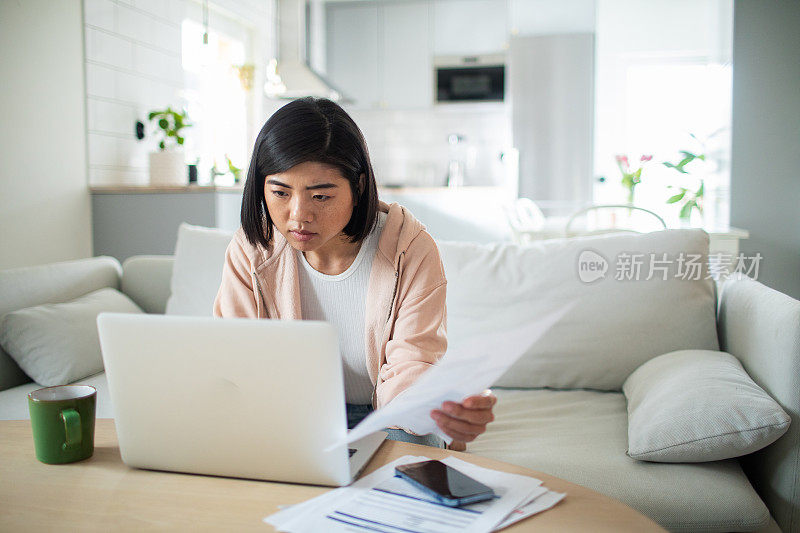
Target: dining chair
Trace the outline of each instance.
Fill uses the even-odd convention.
[[[530,198],[520,198],[504,208],[507,220],[511,229],[514,242],[518,244],[524,244],[530,242],[539,238],[544,229],[546,220],[545,216],[539,207]]]
[[[577,211],[568,218],[564,228],[565,237],[572,237],[584,235],[592,235],[617,232],[630,232],[639,233],[667,229],[667,225],[661,216],[650,210],[640,207],[622,204],[605,204],[588,206]],[[583,219],[583,225],[579,224]]]

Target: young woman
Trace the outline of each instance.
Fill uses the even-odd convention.
[[[388,205],[378,200],[377,188],[364,137],[354,121],[342,108],[330,100],[309,98],[292,101],[273,114],[265,124],[256,141],[246,181],[241,212],[242,225],[228,246],[221,284],[214,305],[215,317],[235,317],[328,320],[338,331],[343,362],[349,428],[402,392],[446,352],[445,275],[436,245],[419,221],[398,204]],[[457,402],[447,402],[429,414],[443,432],[454,439],[451,449],[464,449],[493,419],[494,396],[489,392]],[[419,436],[395,428],[389,431],[391,439],[439,446],[442,441],[433,435]]]

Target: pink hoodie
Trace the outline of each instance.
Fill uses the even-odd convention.
[[[377,408],[383,406],[410,385],[427,369],[441,358],[446,350],[446,281],[443,266],[435,243],[424,227],[408,210],[396,203],[390,205],[380,202],[379,209],[388,214],[379,241],[368,284],[366,307],[365,340],[366,366],[375,387],[372,404]],[[227,249],[221,284],[214,303],[213,314],[218,317],[301,319],[298,266],[294,250],[276,229],[270,248],[250,245],[240,227]]]

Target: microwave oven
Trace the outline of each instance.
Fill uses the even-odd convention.
[[[437,57],[434,61],[434,95],[436,103],[477,102],[504,102],[505,90],[505,64],[504,57],[499,54],[480,56],[449,56]]]

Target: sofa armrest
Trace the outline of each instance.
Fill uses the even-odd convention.
[[[121,283],[121,290],[147,313],[163,314],[166,308],[166,304],[171,292],[171,282],[174,260],[174,256],[152,256],[142,255],[131,257],[125,260],[122,266],[123,273]]]
[[[96,257],[9,269],[0,271],[0,315],[28,307],[45,304],[67,302],[96,290],[108,287],[119,288],[121,269],[119,262],[113,257],[101,256]],[[31,381],[28,377],[2,348],[0,348],[0,391]]]
[[[721,348],[737,357],[751,377],[780,404],[791,417],[792,422],[787,433],[775,443],[760,451],[742,458],[742,465],[755,488],[768,506],[773,516],[783,531],[800,531],[800,302],[747,277],[742,277],[725,281],[721,288],[718,318],[718,330]]]

